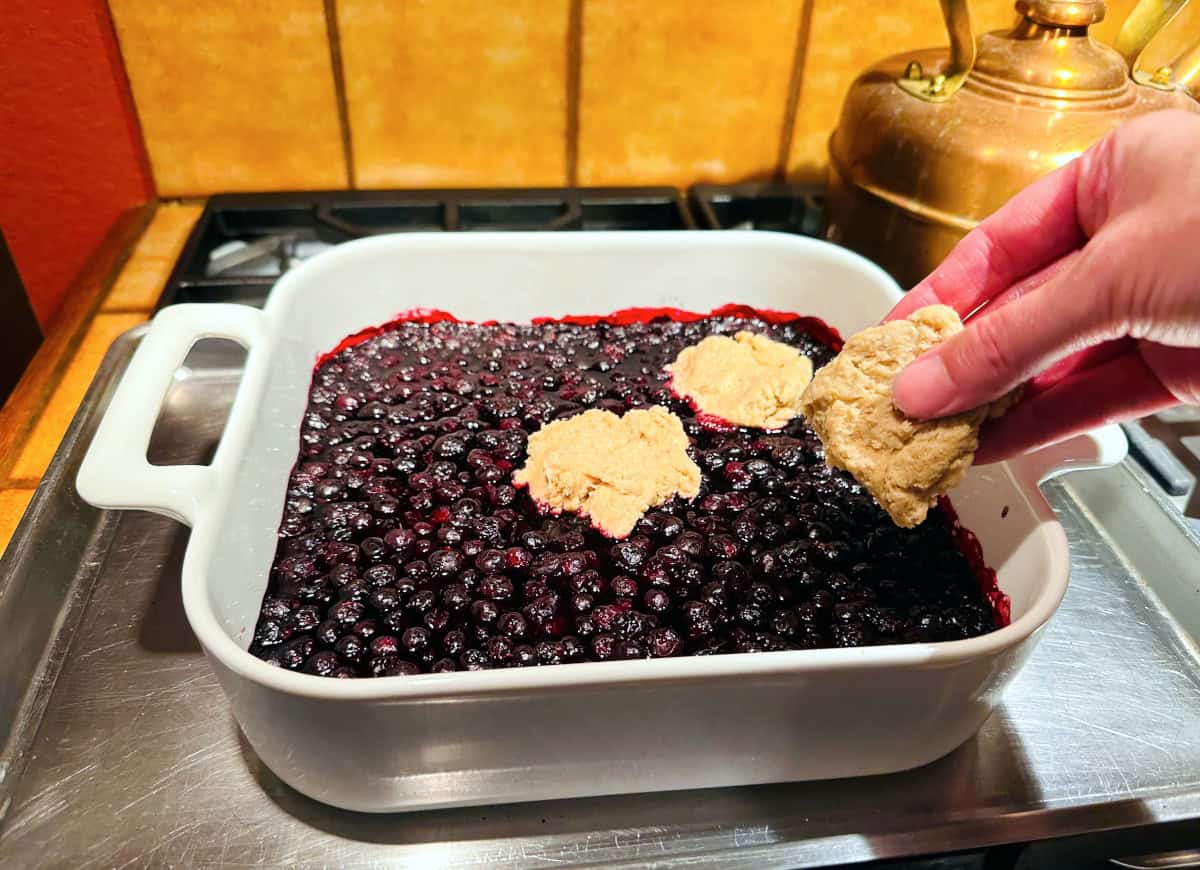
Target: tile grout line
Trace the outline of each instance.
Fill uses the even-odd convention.
[[[810,36],[812,13],[816,0],[802,0],[802,4],[793,57],[793,63],[789,85],[788,97],[785,106],[775,172],[776,181],[786,181],[795,125],[802,88],[803,70],[807,55],[807,49]]]
[[[566,103],[566,149],[567,187],[576,187],[578,183],[579,113],[580,100],[582,55],[583,0],[569,0],[568,7]]]
[[[351,189],[357,189],[356,169],[354,161],[351,130],[345,84],[344,66],[338,21],[336,0],[323,0],[324,10],[338,113],[339,129],[348,182]]]

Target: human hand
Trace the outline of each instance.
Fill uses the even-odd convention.
[[[934,272],[913,288],[885,319],[898,319],[927,304],[947,303],[966,319],[966,329],[916,360],[896,378],[892,399],[903,413],[920,420],[953,414],[993,400],[1030,378],[1023,398],[1005,416],[984,426],[976,462],[994,462],[1109,422],[1135,418],[1179,402],[1200,404],[1200,115],[1173,110],[1144,116],[1118,128],[1079,158],[1029,186],[967,235]]]

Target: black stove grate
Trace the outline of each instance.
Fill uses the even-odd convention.
[[[261,305],[274,282],[292,265],[327,248],[355,238],[384,233],[405,232],[677,230],[764,229],[816,236],[821,226],[820,187],[774,183],[749,183],[737,185],[698,185],[686,193],[671,187],[341,191],[219,195],[210,199],[166,285],[157,307],[179,302],[241,302]]]

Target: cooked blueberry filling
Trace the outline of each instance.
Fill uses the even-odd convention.
[[[964,555],[943,506],[915,529],[899,529],[848,474],[826,468],[821,445],[800,418],[773,432],[714,426],[671,393],[664,368],[683,348],[711,335],[749,329],[797,347],[819,367],[834,356],[833,337],[815,320],[716,315],[686,322],[661,317],[648,322],[550,323],[528,326],[402,321],[350,343],[319,363],[301,428],[300,456],[291,474],[276,554],[250,652],[272,664],[321,676],[366,677],[595,661],[954,640],[985,634],[1000,625],[988,574]],[[681,417],[703,479],[699,496],[691,501],[674,500],[646,514],[626,540],[612,541],[575,515],[546,516],[511,479],[524,460],[528,436],[545,423],[593,408],[624,411],[660,404]]]

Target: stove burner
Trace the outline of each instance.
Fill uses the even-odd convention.
[[[221,244],[209,252],[205,273],[205,277],[266,277],[277,278],[297,264],[333,246],[331,243],[315,239],[302,238],[297,234],[268,235],[253,241],[232,240]]]

